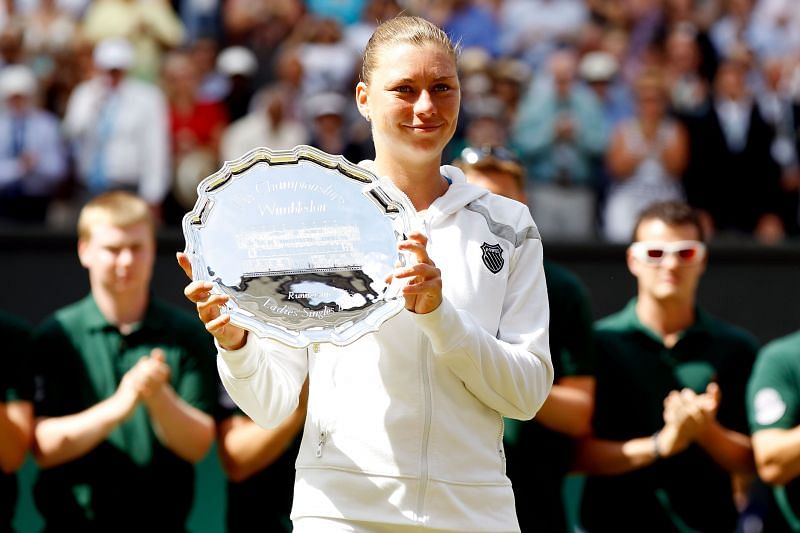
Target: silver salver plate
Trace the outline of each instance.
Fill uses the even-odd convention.
[[[388,180],[380,180],[366,169],[307,145],[288,151],[272,151],[266,148],[254,149],[235,161],[229,161],[199,184],[196,205],[183,219],[183,230],[194,279],[213,282],[213,292],[226,294],[231,298],[223,311],[230,314],[232,323],[255,334],[299,349],[322,341],[344,346],[369,333],[404,308],[399,284],[385,281],[403,258],[397,251],[397,243],[409,233],[414,210],[408,199]]]

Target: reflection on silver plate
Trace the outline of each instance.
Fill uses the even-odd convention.
[[[192,263],[194,279],[214,282],[214,290],[231,297],[226,309],[235,325],[299,349],[319,341],[345,345],[374,330],[404,308],[398,285],[385,283],[401,256],[397,256],[397,242],[409,233],[413,208],[407,198],[387,180],[381,180],[364,168],[309,146],[299,146],[290,151],[252,150],[237,160],[226,162],[221,169],[198,184],[198,201],[182,221],[187,253]]]

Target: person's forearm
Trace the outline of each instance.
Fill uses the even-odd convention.
[[[642,437],[624,441],[614,441],[591,438],[582,439],[578,441],[573,466],[574,471],[591,475],[617,475],[636,470],[652,464],[658,457],[653,437]]]
[[[145,402],[157,436],[162,444],[184,460],[195,463],[203,459],[212,444],[214,436],[214,422],[211,416],[188,404],[177,395],[171,387],[165,386]]]
[[[536,415],[535,419],[550,429],[574,437],[581,437],[587,435],[591,432],[591,422],[593,407],[593,399],[587,392],[557,384],[552,387],[550,394],[540,410]]]
[[[30,402],[16,402],[0,403],[0,453],[0,469],[4,473],[9,474],[18,470],[24,461],[32,442],[32,407]]]
[[[84,455],[96,447],[123,421],[127,414],[120,406],[117,396],[113,396],[77,414],[58,417],[40,419],[36,422],[34,432],[34,454],[39,467],[46,468],[59,465]]]
[[[752,442],[759,476],[767,483],[773,485],[783,485],[800,475],[800,426],[788,430],[779,428],[760,430],[753,435]]]
[[[740,433],[725,428],[717,422],[713,422],[706,431],[698,435],[697,443],[721,466],[730,473],[750,473],[754,471],[754,462],[751,443],[749,437]]]
[[[254,423],[248,418],[242,416],[234,417],[223,422],[221,429],[219,452],[223,468],[229,479],[234,482],[240,482],[275,462],[286,450],[299,431],[305,419],[303,410],[299,409],[285,421],[274,429],[264,429]]]

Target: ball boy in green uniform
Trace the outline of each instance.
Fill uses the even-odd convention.
[[[747,333],[710,316],[696,304],[696,290],[706,266],[706,250],[697,213],[683,203],[669,202],[651,205],[640,216],[627,257],[628,268],[637,279],[638,295],[621,311],[600,321],[595,328],[597,366],[593,437],[580,441],[577,456],[577,467],[589,474],[583,496],[580,521],[588,532],[635,532],[734,531],[738,515],[732,494],[731,475],[752,473],[753,463],[745,409],[745,389],[757,348],[756,340]]]
[[[762,480],[771,486],[774,498],[772,508],[766,518],[765,531],[800,531],[800,331],[770,342],[759,354],[748,388],[748,407],[753,446],[758,473]]]
[[[194,464],[205,456],[214,439],[214,421],[210,415],[215,399],[214,345],[192,316],[152,299],[149,289],[155,255],[154,226],[147,203],[127,192],[111,192],[92,199],[82,210],[79,220],[78,254],[82,265],[88,270],[91,293],[82,300],[58,311],[35,331],[37,390],[35,408],[34,453],[42,470],[35,486],[35,501],[49,531],[145,531],[150,528],[167,531],[183,531],[194,493]]]

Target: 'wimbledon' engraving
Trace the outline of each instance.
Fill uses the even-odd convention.
[[[316,203],[312,200],[308,201],[293,201],[288,205],[280,205],[276,203],[268,204],[262,204],[258,206],[259,214],[262,216],[268,215],[275,216],[304,215],[318,213],[327,213],[327,206],[323,203]]]

